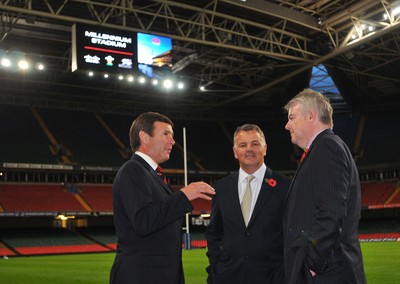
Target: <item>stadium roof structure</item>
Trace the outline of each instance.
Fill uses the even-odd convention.
[[[0,103],[73,110],[134,115],[147,110],[159,111],[177,119],[231,120],[274,119],[282,116],[282,106],[299,91],[309,86],[313,67],[323,65],[344,100],[332,101],[336,112],[363,113],[377,111],[399,110],[400,106],[400,22],[399,1],[381,0],[320,0],[316,1],[300,0],[197,0],[154,1],[132,0],[72,0],[56,1],[36,0],[0,1],[0,53],[22,52],[24,56],[46,63],[46,69],[43,73],[11,72],[0,67]],[[184,91],[161,92],[149,86],[129,86],[115,80],[93,80],[71,70],[71,26],[76,23],[101,26],[132,32],[142,32],[171,37],[173,41],[172,76],[186,83]]]

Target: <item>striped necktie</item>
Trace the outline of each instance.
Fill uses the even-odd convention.
[[[167,182],[166,175],[165,175],[163,170],[162,167],[158,166],[157,165],[156,171],[158,175],[159,176],[160,176],[165,184],[167,184]]]
[[[308,148],[305,148],[303,153],[300,159],[300,163],[302,163],[302,162],[306,156],[308,152]]]

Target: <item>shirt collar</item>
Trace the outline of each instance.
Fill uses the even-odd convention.
[[[257,171],[252,174],[257,180],[262,180],[264,177],[266,170],[266,166],[264,162]],[[239,170],[239,181],[245,181],[246,177],[250,175],[249,174],[245,172],[241,167]]]
[[[144,153],[139,151],[136,151],[135,154],[139,156],[145,160],[155,171],[158,165],[151,157]]]
[[[327,129],[326,127],[326,129],[322,129],[314,134],[309,140],[307,145],[306,149],[309,149],[312,143],[319,134]]]

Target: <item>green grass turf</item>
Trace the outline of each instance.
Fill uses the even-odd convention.
[[[0,258],[0,283],[19,284],[45,284],[49,283],[60,284],[82,283],[85,284],[107,284],[110,270],[114,257],[114,253],[103,253],[99,254],[85,254],[42,256],[20,257],[11,257],[7,259]],[[400,242],[380,242],[378,243],[362,243],[364,262],[368,284],[400,283]],[[206,249],[196,249],[189,251],[183,251],[183,259],[186,281],[189,284],[204,284],[206,281],[206,273],[205,268],[208,262],[205,253]]]
[[[384,284],[388,283],[392,284],[400,283],[400,242],[377,242],[373,243],[361,243],[362,250],[363,254],[364,265],[366,273],[368,284]]]

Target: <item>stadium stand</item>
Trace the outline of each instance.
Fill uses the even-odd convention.
[[[395,190],[393,192],[391,196],[387,199],[385,204],[392,205],[399,205],[400,203],[400,186],[397,186]]]
[[[94,184],[88,185],[84,184],[78,185],[80,190],[80,194],[95,212],[112,212],[112,189],[111,185],[107,184],[101,185],[102,184],[96,185],[92,185]]]
[[[60,144],[70,151],[72,164],[61,163],[60,157],[51,153],[48,140],[28,107],[0,106],[0,126],[8,135],[2,137],[0,155],[0,255],[13,256],[20,255],[66,253],[94,251],[114,251],[116,239],[112,216],[112,183],[119,166],[125,161],[118,147],[91,112],[62,112],[55,110],[37,108],[38,112]],[[268,150],[266,163],[269,167],[291,176],[297,167],[296,152],[290,141],[288,132],[284,128],[286,116],[282,113],[282,120],[272,121],[230,121],[226,122],[174,120],[176,145],[169,160],[164,166],[168,179],[174,190],[179,190],[184,184],[182,144],[184,127],[186,127],[188,152],[188,183],[200,180],[213,184],[217,180],[237,170],[238,166],[232,151],[232,136],[237,126],[246,123],[258,123],[267,135]],[[397,114],[380,114],[379,117],[367,116],[360,154],[357,158],[362,184],[362,217],[360,225],[360,238],[366,240],[376,239],[394,240],[400,230],[400,224],[391,221],[400,215],[400,196],[398,154],[399,133],[388,129],[394,129],[393,121]],[[196,199],[193,203],[194,209],[189,218],[192,247],[207,247],[203,232],[209,221],[207,214],[211,213],[211,202]],[[102,114],[101,118],[129,149],[128,129],[134,117]],[[335,117],[335,131],[351,146],[354,142],[360,117],[340,115]],[[72,218],[65,221],[56,218],[66,213]],[[381,148],[393,150],[381,153]]]
[[[26,229],[14,229],[0,230],[1,242],[12,248],[20,255],[56,254],[65,253],[99,252],[103,252],[110,251],[110,248],[101,245],[79,235],[69,230],[61,228],[30,228]]]
[[[360,223],[359,233],[362,234],[383,233],[399,233],[400,231],[400,220],[398,219],[384,218],[386,219],[380,219],[362,220]]]
[[[61,211],[66,212],[83,211],[87,211],[82,205],[74,196],[72,193],[68,192],[59,184],[35,184],[31,183],[27,184],[7,183],[0,183],[0,197],[1,203],[6,212],[57,212]]]
[[[386,219],[381,219],[361,220],[359,228],[359,239],[362,241],[395,241],[400,240],[400,220],[396,219],[384,218]]]
[[[362,205],[365,206],[373,205],[386,204],[386,201],[393,195],[396,190],[395,181],[384,181],[380,182],[365,182],[361,183],[362,201]]]
[[[12,251],[12,250],[5,246],[6,245],[0,242],[0,256],[12,256],[16,255],[16,253]]]
[[[197,214],[195,215],[204,214],[209,214],[211,213],[211,209],[212,203],[213,202],[201,199],[197,199],[193,201],[192,202],[194,209],[192,212],[192,214]]]
[[[84,228],[77,228],[77,232],[84,237],[94,241],[95,242],[111,249],[111,250],[115,250],[116,248],[116,235],[114,227],[88,227]]]

